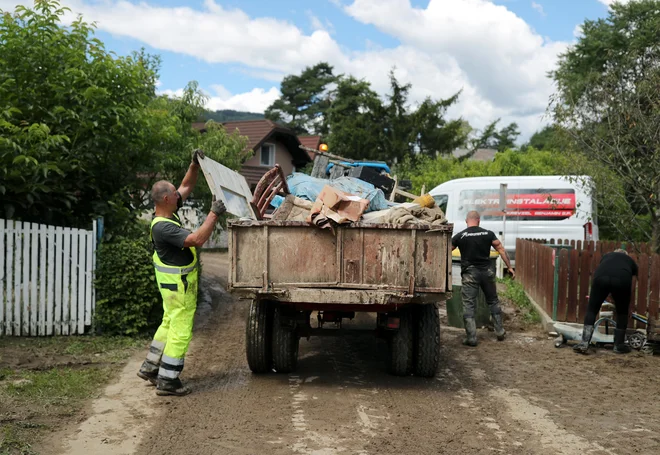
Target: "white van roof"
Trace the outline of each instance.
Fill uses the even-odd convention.
[[[429,192],[431,195],[454,188],[458,187],[479,186],[505,183],[517,186],[521,185],[528,186],[532,184],[543,186],[562,184],[562,186],[572,187],[582,187],[584,182],[590,185],[591,179],[589,176],[565,176],[557,175],[555,176],[495,176],[473,177],[450,180],[438,185]],[[571,180],[575,180],[574,184]]]

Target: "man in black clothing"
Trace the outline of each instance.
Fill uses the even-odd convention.
[[[491,247],[497,250],[508,268],[509,273],[515,278],[515,274],[503,245],[493,232],[479,227],[481,217],[477,211],[471,211],[466,216],[467,229],[455,235],[452,239],[452,250],[458,247],[461,254],[461,266],[463,313],[465,328],[467,336],[463,343],[468,346],[477,346],[475,314],[479,289],[483,290],[491,313],[498,341],[504,340],[506,333],[503,327],[501,310],[497,294],[495,274],[490,265],[490,253]]]
[[[638,267],[634,260],[630,258],[625,250],[619,249],[603,256],[599,265],[594,272],[587,311],[584,322],[582,341],[574,347],[575,352],[586,354],[594,331],[594,324],[604,300],[611,294],[615,304],[617,316],[613,351],[617,353],[629,353],[631,349],[625,342],[625,337],[629,315],[629,306],[631,298],[632,278],[638,275]]]

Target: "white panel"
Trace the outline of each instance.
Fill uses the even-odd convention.
[[[85,311],[85,324],[89,326],[92,325],[92,320],[95,307],[95,289],[94,282],[95,276],[96,254],[97,223],[97,222],[93,220],[91,238],[88,237],[88,258],[87,262],[88,278],[87,295]]]
[[[31,223],[23,223],[23,252],[22,256],[23,264],[22,281],[21,283],[23,288],[22,297],[22,335],[27,336],[29,335],[29,328],[30,318],[29,314],[30,292],[30,247],[31,231],[32,227]]]
[[[77,229],[72,229],[71,231],[70,280],[69,287],[70,291],[69,314],[69,321],[68,328],[71,334],[73,334],[77,324],[77,308],[78,286],[78,238],[80,231]]]
[[[38,334],[42,336],[46,335],[46,312],[47,296],[46,292],[47,288],[46,274],[47,270],[47,235],[48,231],[46,225],[39,225],[39,287]]]
[[[55,226],[49,226],[48,231],[47,248],[48,252],[47,265],[48,263],[47,272],[47,287],[46,285],[47,292],[46,315],[46,335],[53,335],[53,322],[55,302],[55,242]]]
[[[62,280],[63,258],[63,252],[64,232],[62,227],[56,227],[55,254],[55,309],[53,322],[54,324],[54,334],[59,336],[62,332],[61,330],[62,312]]]
[[[5,312],[5,335],[12,335],[12,326],[13,314],[12,310],[13,306],[13,288],[12,277],[14,257],[13,250],[14,252],[14,229],[15,225],[14,221],[8,220],[6,231],[7,232],[6,241],[6,280],[5,286],[6,291]]]
[[[85,305],[85,293],[86,269],[85,265],[86,259],[86,246],[88,234],[88,231],[78,230],[78,237],[79,248],[78,253],[78,286],[77,284],[78,291],[76,325],[73,329],[79,334],[84,334]]]
[[[0,219],[0,336],[4,335],[5,309],[6,290],[5,289],[5,261],[7,256],[5,248],[5,235],[6,231],[5,224],[6,223],[4,219]]]
[[[200,165],[211,191],[216,198],[223,201],[227,209],[227,212],[240,217],[244,217],[252,219],[257,219],[249,202],[252,200],[252,195],[248,185],[244,177],[238,173],[209,158],[200,159]]]
[[[21,285],[22,261],[22,237],[23,227],[21,222],[16,222],[14,231],[15,251],[14,288],[14,310],[13,331],[13,335],[20,336],[21,332],[21,328],[20,324],[21,318]]]
[[[63,262],[62,266],[63,270],[62,285],[62,308],[61,331],[62,335],[69,335],[70,305],[70,297],[71,293],[70,284],[71,247],[71,228],[64,228],[63,235]]]
[[[38,336],[37,325],[37,320],[38,310],[37,305],[38,297],[37,293],[38,275],[39,264],[38,259],[39,225],[33,222],[31,232],[31,245],[30,252],[31,258],[30,281],[30,303],[29,307],[30,315],[30,336]]]

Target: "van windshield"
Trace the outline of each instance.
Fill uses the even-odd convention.
[[[434,195],[433,198],[435,201],[436,206],[438,206],[443,212],[446,216],[447,212],[448,196],[449,195],[443,194],[439,195]]]
[[[507,201],[506,206],[507,220],[530,221],[555,220],[561,220],[569,218],[574,215],[576,208],[576,198],[574,189],[516,189],[507,191]],[[503,219],[503,213],[500,209],[499,189],[482,189],[478,190],[462,190],[459,197],[459,217],[465,217],[469,211],[475,210],[480,213],[482,221],[497,221]]]

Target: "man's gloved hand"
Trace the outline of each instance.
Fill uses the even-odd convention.
[[[211,207],[211,211],[214,213],[218,216],[220,216],[226,212],[226,208],[224,204],[221,200],[214,200]]]
[[[205,156],[204,152],[200,149],[196,149],[195,151],[194,149],[192,156],[192,160],[195,164],[199,165],[199,158],[205,158]]]

